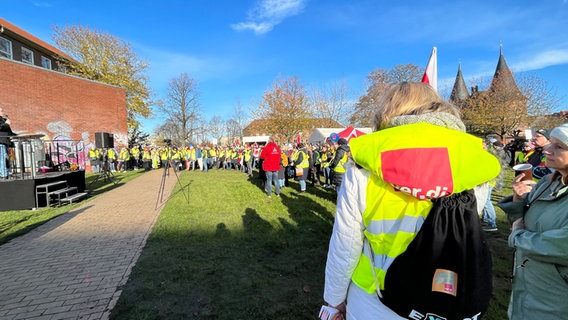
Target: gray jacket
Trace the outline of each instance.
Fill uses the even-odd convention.
[[[516,249],[513,270],[513,284],[508,313],[510,320],[529,320],[540,319],[545,320],[568,319],[568,195],[568,186],[563,186],[558,176],[553,181],[550,174],[542,179],[538,183],[522,202],[512,202],[512,195],[504,199],[497,205],[504,210],[511,222],[524,215],[525,229],[518,229],[509,234],[508,245]]]

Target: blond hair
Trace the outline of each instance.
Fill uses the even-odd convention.
[[[388,87],[379,97],[377,111],[374,117],[374,130],[376,131],[387,128],[394,117],[405,115],[419,115],[432,112],[444,112],[449,113],[459,118],[460,116],[459,110],[451,104],[444,101],[429,84],[417,82],[402,82]]]

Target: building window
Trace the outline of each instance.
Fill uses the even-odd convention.
[[[43,67],[47,69],[52,69],[51,60],[43,56],[41,57],[42,67]]]
[[[2,37],[0,37],[0,57],[4,57],[7,58],[12,59],[12,42]]]
[[[22,60],[25,64],[26,63],[33,65],[34,63],[33,55],[33,51],[24,47],[22,47]]]

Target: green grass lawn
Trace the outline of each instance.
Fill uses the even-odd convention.
[[[235,171],[214,171],[205,174],[200,172],[184,172],[181,176],[182,184],[189,187],[189,204],[179,192],[166,205],[129,280],[125,286],[117,305],[111,315],[111,319],[315,319],[322,303],[325,262],[329,238],[332,228],[335,208],[333,191],[308,187],[308,193],[300,193],[297,182],[291,182],[291,187],[283,189],[281,197],[268,199],[260,187],[260,182]],[[498,209],[500,232],[487,234],[493,252],[495,289],[489,312],[485,319],[505,319],[510,285],[509,279],[512,251],[507,247],[506,238],[508,231],[503,213]],[[511,191],[509,187],[495,194],[495,200]],[[506,175],[510,182],[510,171]]]
[[[335,196],[332,190],[309,187],[307,193],[299,193],[298,183],[291,181],[290,186],[283,189],[280,197],[267,198],[258,180],[236,171],[213,170],[208,173],[183,171],[179,178],[189,194],[189,204],[179,189],[179,184],[164,208],[133,271],[111,316],[112,319],[315,319],[322,303],[325,262],[335,211]],[[489,311],[484,319],[505,320],[510,290],[510,273],[512,262],[512,252],[506,241],[509,229],[502,211],[497,208],[499,231],[486,234],[493,255],[494,292]],[[77,206],[62,207],[0,213],[0,244],[26,232],[43,223]],[[93,185],[94,175],[87,176],[87,183],[92,195],[96,196],[140,175],[141,171],[116,174],[116,185],[100,179]],[[512,170],[506,170],[505,187],[493,194],[494,202],[511,193]]]
[[[181,193],[172,197],[162,212],[111,317],[117,319],[313,319],[317,314],[321,300],[326,252],[333,221],[335,206],[333,201],[334,195],[329,190],[311,188],[310,192],[300,193],[296,182],[283,189],[280,197],[267,198],[256,178],[249,179],[245,174],[235,171],[213,170],[208,173],[196,172],[183,172],[180,177],[182,184],[189,187],[189,204]]]

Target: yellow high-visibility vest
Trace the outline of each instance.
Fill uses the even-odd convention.
[[[297,150],[293,155],[293,159],[296,167],[301,168],[308,168],[309,166],[309,161],[308,156],[305,152],[301,150]],[[299,155],[302,154],[302,162],[298,164],[297,161],[299,159]]]
[[[491,180],[497,176],[500,170],[499,162],[493,155],[482,148],[482,140],[466,133],[426,123],[417,123],[390,128],[350,140],[351,154],[357,164],[371,172],[366,191],[366,208],[363,214],[364,234],[373,252],[364,251],[352,276],[353,282],[370,294],[376,291],[376,283],[384,290],[384,280],[389,267],[396,257],[405,251],[410,243],[414,239],[432,207],[430,199],[464,191]],[[375,268],[374,273],[371,267],[371,258]]]
[[[346,169],[345,168],[345,164],[346,164],[348,159],[347,152],[345,152],[343,156],[338,163],[334,169],[335,172],[340,173],[345,173]]]

